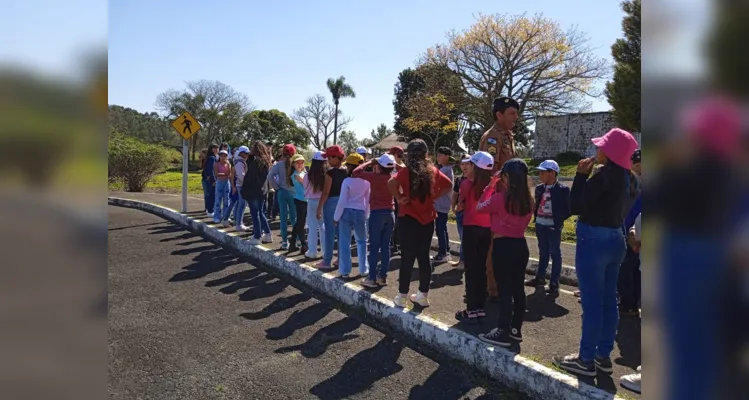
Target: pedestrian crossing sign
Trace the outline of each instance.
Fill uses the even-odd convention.
[[[171,126],[186,140],[187,140],[195,134],[201,129],[201,126],[197,120],[188,112],[185,112],[177,118],[171,122]]]

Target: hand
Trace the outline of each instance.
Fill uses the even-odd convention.
[[[318,208],[316,215],[317,220],[321,220],[322,218],[322,210],[319,210]]]
[[[637,241],[635,237],[634,231],[630,231],[628,234],[627,238],[627,242],[634,252],[639,253],[641,244],[641,242]]]
[[[401,205],[405,205],[409,203],[410,203],[410,199],[407,197],[406,196],[400,195],[398,199],[397,199],[399,204]]]
[[[236,194],[237,193],[237,189],[236,187],[232,187],[232,194]]]
[[[583,173],[587,175],[589,175],[591,172],[593,168],[594,162],[595,161],[594,157],[590,157],[590,158],[583,159],[578,162],[577,172]]]
[[[455,208],[455,212],[460,212],[464,210],[464,203],[460,202]]]

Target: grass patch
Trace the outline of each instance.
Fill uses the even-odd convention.
[[[182,187],[182,172],[167,172],[155,175],[147,185],[145,191],[149,192],[172,193],[181,193]],[[200,173],[188,173],[188,194],[202,194],[202,179]],[[119,183],[109,184],[109,191],[120,191],[124,190],[124,184],[117,182]]]

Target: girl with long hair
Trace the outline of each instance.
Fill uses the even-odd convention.
[[[465,275],[466,309],[457,312],[454,317],[459,321],[466,323],[472,323],[480,321],[485,317],[484,307],[486,302],[487,277],[485,263],[492,239],[489,214],[477,211],[477,205],[491,179],[494,162],[493,157],[487,152],[479,151],[470,158],[461,162],[465,167],[465,178],[461,184],[456,211],[463,211],[463,252],[465,260]]]
[[[601,137],[591,139],[597,149],[596,157],[580,160],[570,194],[571,211],[573,215],[579,215],[576,231],[577,239],[575,266],[581,293],[582,315],[582,334],[578,353],[562,357],[553,357],[553,364],[566,371],[586,376],[597,376],[597,370],[607,373],[614,371],[609,355],[613,351],[618,323],[617,285],[620,266],[626,254],[626,242],[623,230],[625,218],[639,192],[639,181],[631,169],[631,157],[638,146],[636,139],[628,132],[616,127]],[[601,165],[600,170],[589,179],[595,159]]]
[[[268,149],[264,143],[258,140],[254,142],[250,150],[250,154],[246,161],[247,165],[247,171],[245,175],[240,193],[248,203],[253,224],[253,236],[250,240],[250,244],[271,243],[272,238],[268,221],[264,212],[265,204],[267,200],[267,195],[270,187],[267,179],[268,173],[272,163],[270,153]]]
[[[452,188],[452,181],[439,171],[427,157],[427,145],[422,139],[416,139],[409,142],[406,151],[405,168],[400,169],[388,182],[389,193],[399,202],[398,229],[401,246],[401,264],[399,272],[399,290],[394,300],[395,306],[405,307],[407,298],[413,303],[425,307],[429,306],[427,296],[431,279],[431,261],[429,256],[436,217],[434,200],[448,193]],[[418,292],[408,296],[410,282],[414,263],[419,260],[419,288]]]
[[[228,159],[228,151],[222,149],[219,153],[219,160],[214,163],[213,170],[214,176],[216,177],[215,194],[215,200],[213,216],[213,222],[217,224],[222,222],[224,211],[227,211],[226,216],[228,219],[228,208],[230,189],[230,185],[229,181],[231,170],[231,165]]]
[[[280,223],[280,227],[282,240],[281,249],[289,249],[288,234],[288,227],[289,221],[293,227],[296,223],[296,208],[293,201],[294,197],[294,191],[289,172],[291,169],[291,157],[296,154],[296,150],[293,144],[287,144],[282,147],[281,156],[276,164],[272,166],[268,174],[268,182],[276,191],[276,196],[279,205]]]
[[[522,342],[521,330],[525,312],[526,302],[524,287],[525,270],[529,257],[529,251],[524,234],[531,220],[534,204],[527,164],[519,158],[507,160],[501,170],[493,176],[486,188],[476,208],[477,212],[490,214],[491,229],[493,237],[492,262],[494,277],[497,285],[499,301],[499,316],[498,327],[486,334],[480,334],[478,339],[497,346],[508,347],[512,344],[511,340]]]
[[[323,260],[317,264],[317,268],[324,270],[330,270],[337,261],[333,263],[333,252],[337,231],[334,218],[335,212],[340,195],[343,182],[348,176],[348,171],[343,165],[343,161],[345,156],[342,147],[335,145],[326,149],[323,157],[327,158],[331,169],[326,170],[323,190],[319,204],[315,214],[318,220],[324,218],[325,239],[323,243]]]
[[[303,176],[303,184],[307,201],[307,209],[308,245],[309,249],[304,255],[308,258],[318,258],[318,249],[317,245],[319,239],[321,249],[325,249],[325,230],[322,218],[318,218],[317,211],[319,206],[325,183],[326,173],[329,169],[327,161],[322,152],[318,151],[314,153],[308,173]]]
[[[290,243],[289,252],[299,251],[303,254],[308,251],[307,243],[305,239],[305,226],[307,210],[307,201],[303,184],[303,179],[306,174],[304,157],[300,154],[295,154],[291,159],[292,168],[289,168],[289,176],[294,188],[294,203],[297,217],[296,222],[293,227]],[[297,238],[299,238],[301,249],[296,246],[297,242]]]
[[[365,162],[361,154],[353,153],[347,157],[345,164],[350,176],[343,180],[340,192],[339,200],[336,206],[334,217],[334,222],[338,228],[340,274],[343,279],[349,279],[352,268],[351,243],[352,232],[354,234],[359,262],[358,264],[360,276],[365,278],[369,274],[366,255],[367,247],[366,221],[369,216],[370,207],[369,203],[370,191],[369,181],[351,176],[356,167]]]

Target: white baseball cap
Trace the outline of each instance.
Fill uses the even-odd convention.
[[[361,154],[370,154],[371,152],[372,151],[362,146],[358,146],[356,150],[356,153]]]
[[[218,152],[220,153],[218,154],[221,154],[228,155],[228,151],[226,150],[222,150]]]
[[[248,147],[246,146],[240,146],[238,150],[237,149],[237,154],[242,153],[249,153],[250,151]]]
[[[560,169],[560,168],[557,162],[553,160],[545,160],[535,169],[545,171],[551,170],[556,172],[559,173]]]
[[[313,156],[312,159],[313,160],[323,161],[328,160],[323,156],[323,152],[319,151],[316,151]]]
[[[390,168],[395,167],[396,164],[394,156],[390,154],[384,154],[378,158],[377,161],[379,165],[385,168]]]
[[[474,154],[468,159],[463,159],[462,162],[472,162],[479,168],[486,170],[492,170],[494,165],[494,159],[488,152],[480,151]]]

